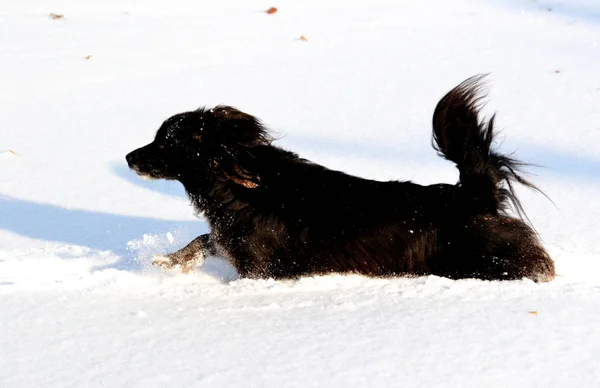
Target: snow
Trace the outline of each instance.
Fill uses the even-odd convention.
[[[0,277],[0,386],[5,387],[391,387],[596,387],[600,378],[600,332],[596,329],[600,306],[599,244],[600,191],[600,5],[592,0],[539,0],[315,1],[277,4],[263,1],[50,1],[0,3]],[[430,119],[436,102],[446,91],[470,75],[490,72],[488,114],[497,111],[503,150],[543,167],[530,169],[532,178],[555,203],[527,190],[519,191],[529,216],[556,262],[560,276],[551,283],[456,281],[436,277],[373,279],[356,276],[309,277],[291,281],[237,279],[234,268],[214,257],[190,275],[162,272],[150,265],[152,254],[176,250],[207,229],[206,222],[197,219],[179,183],[141,180],[125,166],[124,154],[149,141],[162,121],[173,114],[203,105],[229,104],[262,118],[281,138],[278,143],[326,166],[375,179],[410,179],[422,184],[457,181],[455,167],[436,156],[430,145]],[[273,16],[263,12],[273,5],[279,9]],[[51,20],[49,13],[65,15]]]

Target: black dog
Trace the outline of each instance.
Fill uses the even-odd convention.
[[[513,189],[514,182],[535,188],[518,174],[519,162],[493,150],[493,118],[485,123],[479,119],[481,75],[464,81],[441,99],[433,113],[433,145],[440,155],[456,164],[461,175],[457,185],[439,184],[427,186],[397,181],[383,182],[364,179],[328,169],[274,145],[265,128],[257,118],[231,107],[223,106],[178,114],[164,121],[153,142],[128,154],[126,158],[130,167],[140,175],[152,178],[178,180],[183,184],[197,211],[204,213],[213,232],[201,236],[179,251],[155,259],[155,263],[165,267],[181,266],[187,270],[206,254],[219,254],[229,259],[242,277],[263,278],[288,278],[311,274],[356,273],[372,276],[437,275],[452,278],[509,279],[529,278],[537,281],[550,281],[555,275],[553,262],[540,243],[535,232],[520,219],[509,217],[504,211],[512,204],[521,217],[522,209]]]

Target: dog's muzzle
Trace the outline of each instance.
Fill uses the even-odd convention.
[[[154,149],[149,145],[137,149],[127,154],[125,158],[128,164],[129,168],[136,172],[141,177],[145,179],[171,179],[167,173],[166,175],[167,167],[163,160],[157,159],[153,153]]]

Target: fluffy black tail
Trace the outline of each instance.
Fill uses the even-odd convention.
[[[474,215],[483,213],[496,214],[506,211],[511,204],[521,218],[526,216],[512,185],[517,182],[537,191],[540,190],[520,175],[520,170],[525,164],[508,156],[499,153],[493,149],[494,137],[494,115],[488,120],[480,120],[479,115],[483,98],[481,94],[482,82],[485,75],[477,75],[466,80],[447,93],[438,103],[433,115],[433,145],[440,155],[456,164],[460,172],[459,186],[465,191],[468,204]]]

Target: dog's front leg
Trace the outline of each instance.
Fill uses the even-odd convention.
[[[171,269],[180,265],[182,272],[186,273],[190,272],[195,264],[202,264],[207,255],[215,255],[217,250],[210,234],[205,234],[196,238],[183,248],[173,253],[154,255],[153,264],[163,268]]]

